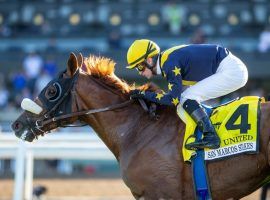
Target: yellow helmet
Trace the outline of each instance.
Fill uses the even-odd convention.
[[[152,57],[160,53],[160,49],[158,45],[154,42],[150,40],[146,39],[141,39],[139,40],[135,40],[131,45],[128,50],[127,54],[127,58],[128,66],[125,68],[132,69],[138,64],[142,62],[146,59],[150,57]]]

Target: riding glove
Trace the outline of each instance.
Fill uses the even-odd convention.
[[[144,91],[143,91],[136,89],[135,90],[131,90],[130,93],[130,98],[133,99],[140,99],[144,98]]]

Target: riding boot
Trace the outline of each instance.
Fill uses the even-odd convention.
[[[220,147],[220,139],[215,130],[205,110],[204,109],[197,101],[187,99],[183,105],[183,107],[185,110],[197,124],[199,129],[203,134],[203,139],[198,140],[192,143],[187,144],[184,146],[188,149],[192,150],[208,148],[211,149],[215,149]]]

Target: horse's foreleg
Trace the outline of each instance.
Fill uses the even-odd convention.
[[[145,199],[142,194],[138,194],[132,191],[131,190],[132,195],[136,198],[134,199],[141,200],[145,200]]]

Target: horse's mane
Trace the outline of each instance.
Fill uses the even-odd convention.
[[[123,92],[124,93],[129,93],[131,89],[135,89],[135,85],[134,84],[130,85],[128,84],[123,80],[122,80],[114,74],[115,68],[115,64],[116,64],[113,60],[109,58],[91,55],[88,57],[84,58],[84,62],[83,69],[88,74],[101,79],[104,83],[113,87]],[[153,91],[158,90],[158,86],[157,88],[154,84],[145,84],[143,85],[138,87],[138,89],[143,90],[151,90]]]
[[[86,73],[90,75],[100,79],[104,83],[113,88],[120,91],[126,95],[128,99],[130,90],[136,89],[153,91],[158,92],[162,91],[161,90],[158,86],[153,83],[149,83],[136,87],[135,88],[135,84],[130,85],[128,84],[123,80],[122,80],[114,74],[115,68],[115,64],[116,64],[112,59],[104,57],[99,57],[92,55],[88,56],[90,57],[84,58],[84,64],[82,68]],[[174,119],[178,120],[178,118],[175,111],[175,107],[169,106],[162,106],[165,108],[159,109],[159,114],[164,113],[164,119],[168,119],[170,117],[174,117]],[[149,123],[152,123],[151,119]]]

